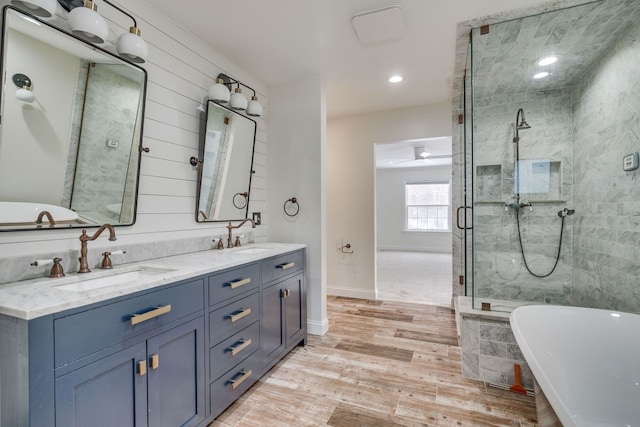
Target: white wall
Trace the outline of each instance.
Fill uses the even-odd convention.
[[[351,116],[329,120],[327,124],[327,227],[326,238],[329,243],[327,251],[327,290],[328,294],[375,299],[375,208],[374,185],[375,174],[374,159],[374,144],[414,139],[446,136],[451,134],[450,103],[430,105]],[[352,245],[353,255],[341,254],[334,244],[340,238]]]
[[[451,166],[434,166],[430,167],[410,168],[382,168],[376,170],[375,192],[376,204],[376,222],[377,250],[401,250],[452,253],[452,236],[450,231],[427,232],[405,231],[405,183],[409,181],[424,180],[451,180]]]
[[[325,200],[325,178],[324,174],[326,118],[324,82],[318,77],[311,77],[301,81],[270,89],[269,154],[267,165],[268,201],[269,241],[307,243],[307,281],[308,323],[309,333],[324,334],[328,329],[326,306],[326,264],[325,219],[326,215]],[[283,211],[284,201],[296,196],[300,208],[297,216],[289,217]]]
[[[189,157],[198,155],[201,113],[195,109],[203,100],[218,73],[224,72],[255,88],[263,105],[268,105],[265,87],[247,72],[234,64],[214,49],[175,24],[143,0],[131,1],[118,0],[117,4],[134,15],[145,39],[149,45],[149,59],[142,67],[148,72],[147,96],[144,116],[143,143],[151,152],[142,154],[137,221],[134,226],[117,228],[118,242],[123,244],[151,242],[226,233],[225,224],[200,224],[195,222],[195,210],[197,170],[189,164]],[[0,233],[0,257],[26,255],[45,252],[79,250],[79,229]],[[267,108],[264,116],[258,119],[255,165],[256,173],[252,180],[250,211],[266,211],[266,118]],[[117,35],[128,30],[117,25],[130,25],[111,8],[105,7],[100,11],[110,22],[109,40],[103,47],[113,51]],[[259,240],[267,239],[266,221],[254,231]],[[107,238],[101,238],[92,243],[93,252],[109,245]],[[58,7],[59,17],[54,20],[64,26],[67,13]]]

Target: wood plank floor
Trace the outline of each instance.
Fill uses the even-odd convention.
[[[537,425],[533,398],[486,386],[480,382],[464,379],[461,373],[461,350],[457,346],[455,322],[452,310],[431,305],[363,300],[337,297],[328,297],[329,332],[323,337],[309,336],[308,346],[294,350],[212,423],[210,427],[247,426],[335,426],[500,426],[531,427]]]

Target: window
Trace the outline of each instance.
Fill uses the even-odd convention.
[[[421,181],[421,182],[406,182],[405,184],[406,230],[417,231],[449,231],[450,185],[448,181],[428,182]]]

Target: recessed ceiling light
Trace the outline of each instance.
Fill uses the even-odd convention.
[[[547,77],[550,73],[548,72],[541,72],[536,74],[532,77],[535,79],[539,79]]]
[[[549,56],[540,60],[538,63],[539,66],[543,66],[550,65],[554,63],[558,60],[558,58],[554,56]]]
[[[403,79],[403,77],[399,75],[395,75],[393,76],[392,76],[387,80],[391,83],[398,83],[402,81]]]

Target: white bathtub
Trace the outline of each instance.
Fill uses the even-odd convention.
[[[44,211],[49,212],[55,222],[65,223],[66,222],[73,222],[79,218],[77,213],[69,209],[60,206],[40,203],[20,202],[14,202],[0,201],[0,225],[29,225],[34,224],[39,214]],[[48,219],[45,215],[42,219],[43,223],[48,223]]]
[[[640,426],[640,315],[604,310],[562,306],[532,305],[517,308],[510,315],[512,330],[526,360],[537,381],[560,421],[566,426]]]

